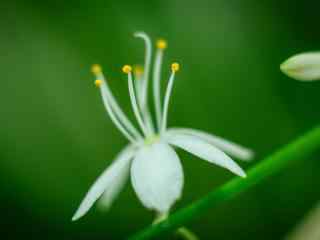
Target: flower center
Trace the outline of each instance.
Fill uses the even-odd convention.
[[[145,142],[144,140],[145,145],[151,145],[155,143],[160,140],[160,136],[158,135],[150,135],[152,136],[147,136],[149,137],[145,138]]]

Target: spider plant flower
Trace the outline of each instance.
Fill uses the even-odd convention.
[[[156,211],[159,216],[166,216],[174,203],[181,197],[184,180],[182,165],[174,147],[180,148],[202,159],[227,169],[233,173],[242,177],[247,176],[239,165],[230,158],[226,153],[244,160],[249,160],[253,155],[252,151],[224,139],[199,130],[184,128],[167,128],[168,107],[175,77],[181,66],[177,63],[171,63],[171,73],[167,85],[162,104],[160,90],[161,69],[163,54],[168,44],[163,40],[158,40],[156,50],[152,76],[150,76],[152,46],[150,38],[143,32],[135,33],[135,37],[140,38],[144,41],[146,47],[144,68],[133,69],[130,65],[123,66],[122,71],[127,75],[129,94],[132,107],[139,129],[132,123],[121,109],[109,87],[108,82],[99,65],[94,65],[92,70],[96,77],[95,84],[100,90],[104,105],[112,121],[129,143],[115,158],[113,162],[99,177],[89,190],[72,219],[77,220],[85,214],[99,198],[101,204],[108,208],[120,192],[130,176],[135,193],[146,208]],[[150,77],[152,77],[153,83],[152,88],[155,107],[155,121],[153,123],[148,104],[148,89]]]
[[[287,75],[297,80],[305,81],[309,81],[320,80],[320,52],[310,52],[308,53],[303,53],[295,55],[291,57],[281,64],[280,67],[281,71]]]

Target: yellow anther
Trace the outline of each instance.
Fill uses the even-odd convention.
[[[172,63],[171,65],[171,69],[174,73],[175,72],[179,71],[180,67],[179,63]]]
[[[96,87],[100,87],[102,83],[102,80],[98,79],[94,81],[96,82],[95,83]]]
[[[167,42],[165,40],[161,39],[159,39],[156,43],[157,48],[160,49],[166,49],[167,47]]]
[[[98,64],[93,64],[91,68],[92,73],[96,75],[101,74],[102,73],[102,69],[100,65]]]
[[[134,74],[138,76],[141,76],[143,73],[143,67],[141,65],[138,65],[134,66]]]
[[[132,71],[132,67],[129,65],[124,65],[122,69],[123,72],[127,74],[128,74]]]

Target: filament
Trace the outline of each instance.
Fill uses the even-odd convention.
[[[133,125],[130,120],[129,120],[121,109],[115,98],[112,93],[107,83],[107,80],[102,72],[102,71],[95,73],[97,78],[102,80],[105,83],[101,85],[104,88],[102,92],[106,95],[106,99],[108,100],[109,99],[111,110],[113,110],[115,114],[118,118],[119,120],[132,135],[136,138],[141,139],[142,137],[141,135]]]
[[[125,69],[124,72],[128,74],[128,85],[130,98],[134,113],[139,125],[145,136],[149,135],[148,134],[148,132],[145,126],[141,116],[139,112],[139,110],[137,100],[135,94],[134,88],[132,75],[131,71],[126,72]]]
[[[136,37],[141,38],[144,40],[145,44],[145,49],[146,47],[145,54],[145,59],[143,77],[143,83],[142,102],[143,108],[146,107],[148,88],[148,82],[149,78],[148,78],[150,70],[151,59],[152,51],[152,46],[151,41],[148,35],[143,32],[138,32],[133,35]]]
[[[145,46],[145,57],[144,68],[141,86],[142,89],[140,95],[141,93],[141,102],[139,105],[142,115],[142,117],[144,121],[149,132],[154,132],[154,128],[149,108],[147,103],[148,99],[148,93],[149,77],[151,61],[152,53],[152,46],[151,41],[148,35],[143,32],[138,32],[133,35],[144,40]]]
[[[96,80],[96,85],[98,85],[100,89],[104,105],[111,119],[111,120],[119,130],[130,142],[135,143],[135,140],[130,134],[122,125],[113,112],[108,100],[108,91],[106,82],[103,80]]]
[[[163,53],[163,49],[162,48],[158,48],[156,53],[154,66],[153,83],[153,93],[154,97],[155,109],[156,118],[157,128],[160,129],[161,123],[161,106],[160,89],[161,69]]]
[[[133,70],[134,76],[134,83],[137,95],[137,99],[140,109],[142,109],[142,103],[143,81],[143,67],[139,65],[135,65]]]
[[[167,125],[167,119],[169,102],[173,86],[175,75],[175,74],[179,69],[179,64],[175,63],[174,62],[171,66],[172,71],[168,82],[166,91],[164,101],[163,112],[161,124],[161,131],[159,132],[163,133],[166,129]]]
[[[155,130],[153,125],[151,115],[149,109],[145,107],[143,107],[142,95],[143,89],[142,90],[143,84],[142,86],[143,80],[143,71],[142,67],[138,66],[135,66],[134,71],[134,83],[138,105],[142,113],[142,116],[148,130],[149,131],[153,133],[154,133],[154,129]]]

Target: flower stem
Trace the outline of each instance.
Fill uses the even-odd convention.
[[[188,240],[199,240],[199,239],[195,234],[185,227],[181,227],[177,229],[176,234],[182,237],[183,239]]]
[[[247,172],[247,178],[243,179],[236,177],[220,187],[210,192],[205,196],[173,214],[165,220],[157,224],[150,226],[147,228],[130,237],[129,239],[133,240],[149,239],[156,236],[162,235],[180,227],[184,224],[198,217],[203,213],[205,213],[208,209],[216,206],[221,203],[234,197],[244,191],[257,184],[281,170],[292,162],[298,160],[306,159],[309,156],[316,150],[320,148],[320,127],[316,127],[302,136],[280,149],[273,154],[261,161]]]
[[[185,240],[199,240],[199,239],[195,234],[185,227],[181,227],[177,229],[175,233],[176,233],[177,236],[179,236]],[[153,222],[152,221],[152,225],[158,224],[163,221],[164,221],[168,218],[169,214],[167,213],[163,213],[161,214],[157,214]]]

